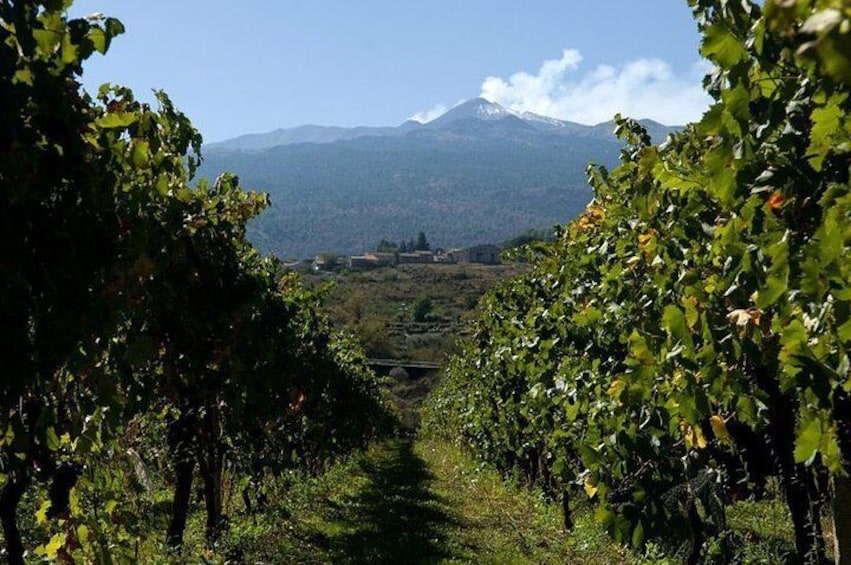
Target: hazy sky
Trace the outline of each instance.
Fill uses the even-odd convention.
[[[127,29],[104,57],[94,56],[85,67],[84,83],[91,91],[105,81],[129,86],[142,98],[154,88],[164,89],[199,128],[208,142],[243,134],[305,124],[336,125],[396,125],[411,117],[427,120],[460,101],[480,95],[506,106],[585,123],[607,121],[617,110],[638,118],[648,117],[670,124],[696,119],[708,103],[699,84],[706,69],[698,54],[699,37],[685,0],[334,0],[78,0],[70,10],[71,17],[98,12],[121,19]]]

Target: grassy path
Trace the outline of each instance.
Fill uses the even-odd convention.
[[[291,489],[276,515],[287,518],[256,525],[252,532],[246,532],[253,547],[245,561],[256,563],[359,563],[382,564],[453,563],[621,563],[634,561],[633,556],[611,542],[587,514],[580,512],[576,529],[570,533],[562,531],[557,507],[543,502],[533,493],[506,485],[495,472],[478,469],[472,460],[450,444],[393,440],[378,445],[346,464],[340,465],[321,477]]]

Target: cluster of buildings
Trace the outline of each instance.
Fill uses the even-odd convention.
[[[435,264],[476,263],[494,265],[499,263],[499,248],[494,245],[487,244],[461,249],[430,251],[396,252],[373,252],[354,256],[335,258],[330,258],[326,256],[317,256],[312,263],[313,270],[327,270],[343,266],[352,270],[365,270],[374,268],[387,267],[403,264]]]

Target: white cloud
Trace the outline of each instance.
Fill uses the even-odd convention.
[[[439,117],[451,109],[456,107],[465,102],[465,99],[461,99],[450,105],[441,103],[426,111],[418,112],[407,119],[424,124],[429,122]]]
[[[702,89],[701,80],[708,69],[706,62],[698,62],[688,71],[678,75],[667,62],[659,59],[638,59],[619,65],[601,65],[589,70],[580,70],[582,56],[577,50],[565,49],[560,59],[544,61],[536,75],[520,71],[507,79],[492,76],[485,79],[481,88],[481,97],[519,112],[528,111],[543,115],[586,124],[594,124],[610,120],[616,112],[634,118],[650,118],[668,125],[682,124],[699,119],[711,100]]]
[[[434,119],[447,112],[450,109],[444,104],[438,104],[438,105],[424,112],[418,112],[407,119],[422,123],[426,123]]]

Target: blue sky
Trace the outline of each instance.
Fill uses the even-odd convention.
[[[127,29],[105,57],[95,56],[87,64],[83,82],[90,91],[105,81],[129,86],[144,99],[153,88],[163,88],[199,128],[208,142],[243,134],[305,124],[336,125],[396,125],[413,116],[425,121],[462,100],[481,95],[506,106],[590,124],[605,121],[618,111],[671,124],[696,119],[708,103],[699,86],[705,68],[698,55],[699,37],[685,0],[489,0],[241,0],[77,0],[68,13],[73,17],[99,12],[121,19]]]

